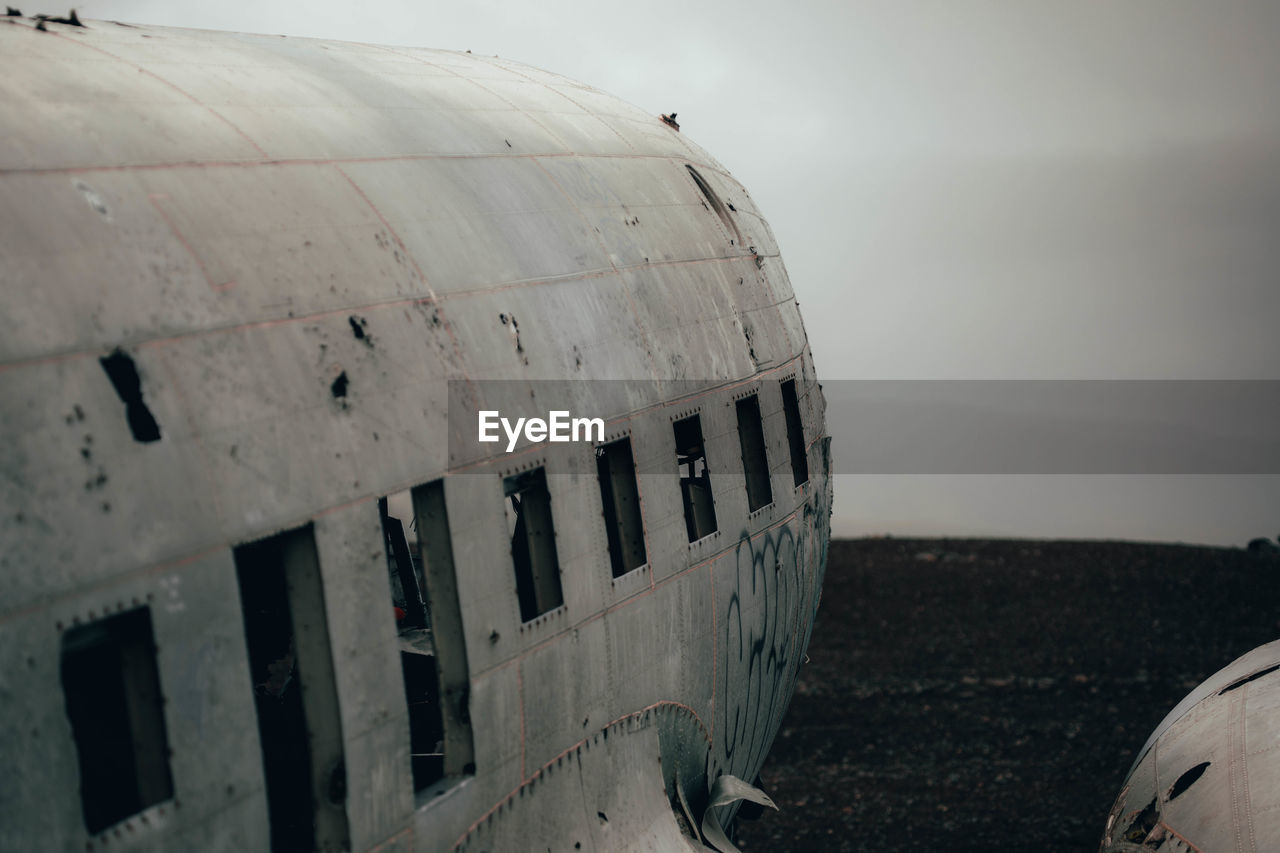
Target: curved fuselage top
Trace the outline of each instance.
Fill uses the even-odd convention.
[[[1192,690],[1158,725],[1132,765],[1108,817],[1101,847],[1102,853],[1167,848],[1178,850],[1240,850],[1257,852],[1276,849],[1280,841],[1280,740],[1277,736],[1280,693],[1280,641],[1274,641],[1242,655]]]
[[[193,827],[189,845],[256,845],[262,769],[245,769],[236,737],[256,737],[231,548],[281,531],[315,525],[351,796],[346,803],[353,849],[380,844],[411,822],[403,704],[376,499],[445,478],[476,739],[475,778],[433,828],[419,821],[416,838],[456,840],[565,750],[607,723],[663,701],[687,707],[707,737],[708,768],[753,778],[786,707],[816,605],[828,530],[823,408],[796,303],[771,232],[743,187],[673,126],[586,85],[509,61],[454,52],[90,22],[83,28],[10,17],[0,24],[0,642],[0,753],[9,769],[0,789],[0,841],[84,850],[75,791],[76,760],[59,681],[59,639],[69,628],[139,604],[151,606],[176,791],[189,820],[221,822],[216,839]],[[606,419],[610,438],[631,437],[649,559],[641,572],[611,579],[592,449],[469,444],[456,401],[522,416],[541,412],[542,383],[566,383],[580,413]],[[535,624],[521,619],[515,599],[501,482],[535,464],[565,476],[550,487],[565,603]],[[671,422],[700,413],[720,530],[691,544],[681,500]],[[768,507],[748,509],[734,400],[757,393],[774,496]],[[796,380],[810,479],[794,485],[779,382]],[[557,677],[597,679],[554,691]]]

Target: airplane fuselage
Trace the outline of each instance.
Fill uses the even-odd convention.
[[[727,822],[734,807],[707,807],[718,776],[754,781],[790,699],[818,602],[829,537],[830,469],[821,395],[797,306],[772,233],[744,189],[713,159],[669,125],[599,91],[517,63],[453,52],[90,22],[83,28],[10,17],[0,33],[0,473],[0,848],[60,850],[508,850],[550,845],[584,850],[697,848],[707,813]],[[478,442],[477,411],[543,418],[552,408],[603,421],[603,436],[568,442]]]

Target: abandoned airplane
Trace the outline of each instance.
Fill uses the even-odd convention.
[[[1280,640],[1243,655],[1195,688],[1156,728],[1134,762],[1107,819],[1101,851],[1107,853],[1166,851],[1170,853],[1237,851],[1256,853],[1280,849]]]
[[[824,407],[796,302],[771,231],[743,187],[674,125],[553,73],[463,53],[9,15],[0,32],[0,585],[0,849],[60,851],[732,850],[725,828],[745,802],[770,804],[752,782],[776,733],[804,657],[826,563],[831,492]],[[513,442],[478,440],[486,416],[525,426]],[[567,411],[588,423],[578,440],[540,440]]]

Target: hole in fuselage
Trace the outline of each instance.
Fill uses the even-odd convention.
[[[132,358],[121,349],[117,349],[108,356],[100,358],[100,362],[120,400],[125,404],[127,421],[134,439],[142,444],[157,441],[161,438],[159,426],[152,413],[143,400],[140,375]]]
[[[1157,801],[1154,799],[1136,815],[1134,820],[1129,826],[1123,836],[1125,840],[1135,844],[1141,844],[1156,826],[1160,818]]]
[[[1203,775],[1210,765],[1210,762],[1202,762],[1186,771],[1177,779],[1169,791],[1168,799],[1173,800],[1190,788]]]
[[[344,370],[331,384],[330,388],[332,396],[336,399],[346,398],[347,394],[349,380]]]
[[[1218,695],[1222,695],[1235,690],[1247,684],[1280,670],[1280,665],[1275,665],[1255,673],[1239,680],[1222,689]]]

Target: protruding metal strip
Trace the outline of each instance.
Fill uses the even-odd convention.
[[[740,851],[727,836],[720,824],[714,808],[745,800],[778,810],[778,808],[769,796],[759,789],[732,775],[726,774],[717,778],[712,786],[709,802],[701,823],[701,830],[704,841],[723,853],[740,853]]]

